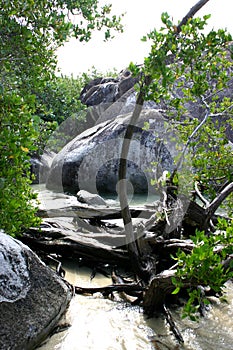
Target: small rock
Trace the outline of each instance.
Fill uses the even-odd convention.
[[[89,205],[106,206],[106,203],[104,199],[100,196],[96,194],[93,194],[89,192],[84,190],[80,190],[77,194],[77,198],[79,202],[88,204]]]

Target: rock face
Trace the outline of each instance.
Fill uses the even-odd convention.
[[[81,101],[88,106],[86,130],[66,145],[53,160],[46,185],[48,189],[76,194],[80,190],[84,190],[94,194],[117,194],[119,162],[121,155],[122,140],[132,112],[135,106],[136,96],[134,87],[139,78],[132,77],[128,70],[124,70],[115,78],[96,78],[86,85],[80,96]],[[155,170],[150,163],[160,161],[159,169],[162,173],[165,169],[171,171],[173,167],[173,149],[169,143],[165,147],[159,140],[162,133],[164,137],[164,120],[159,111],[159,107],[153,101],[146,101],[144,105],[144,109],[139,121],[135,128],[134,136],[130,148],[127,164],[128,194],[137,193],[154,193],[154,189],[151,185],[151,180],[155,179]],[[144,122],[150,123],[150,130],[144,130]]]
[[[86,129],[87,129],[104,121],[111,120],[121,115],[127,114],[132,111],[135,105],[136,95],[134,88],[139,79],[132,76],[130,71],[126,69],[121,72],[117,78],[97,78],[93,80],[85,86],[80,95],[80,100],[89,108],[86,115]],[[157,108],[157,105],[153,102],[149,101],[144,104],[144,108]]]
[[[81,101],[89,107],[92,106],[96,107],[88,110],[87,117],[87,127],[91,127],[95,124],[117,117],[118,115],[125,114],[132,111],[135,105],[136,95],[134,87],[139,79],[132,76],[129,70],[126,69],[121,72],[117,78],[98,78],[91,81],[83,90],[80,97]],[[205,107],[201,100],[194,102],[191,100],[184,103],[190,116],[202,120],[205,114]],[[207,98],[209,103],[213,97],[215,102],[218,104],[226,98],[232,99],[232,90],[233,78],[231,77],[226,87],[220,90],[217,94]],[[168,109],[168,105],[166,100],[161,99],[161,101],[157,104],[152,101],[146,101],[144,104],[144,109],[152,108],[158,111],[163,111],[165,116]],[[224,125],[226,128],[226,137],[233,143],[233,135],[232,126],[226,123],[226,117],[221,115],[217,118],[219,125]],[[171,94],[174,98],[183,97],[182,89],[176,84]],[[213,79],[207,82],[211,86],[215,86],[216,83]],[[229,77],[232,73],[232,66],[228,71]],[[233,62],[231,58],[227,53],[229,61]],[[192,85],[188,82],[187,82],[187,87]],[[207,93],[208,96],[213,94]]]
[[[47,183],[47,187],[60,192],[65,191],[76,193],[80,190],[85,190],[94,194],[101,193],[117,193],[118,169],[123,137],[126,127],[129,122],[131,114],[127,114],[102,123],[77,136],[76,138],[66,145],[54,159]],[[132,193],[147,193],[153,190],[150,179],[154,179],[155,175],[153,167],[150,163],[159,161],[160,165],[159,168],[161,172],[164,170],[172,170],[173,164],[173,150],[171,141],[165,145],[158,141],[158,137],[162,135],[165,130],[163,117],[157,111],[148,109],[141,113],[140,120],[136,126],[128,157],[127,172],[127,177],[129,181],[129,191]],[[150,122],[150,128],[144,131],[144,122]]]
[[[77,198],[79,202],[88,204],[89,205],[102,206],[106,206],[106,203],[104,199],[100,196],[99,195],[90,193],[84,190],[80,190],[77,194]]]
[[[55,326],[66,309],[71,299],[71,292],[67,286],[50,268],[46,267],[34,253],[25,245],[0,231],[0,335],[0,350],[25,350],[35,348],[48,334]]]
[[[86,130],[75,138],[59,152],[59,154],[54,158],[46,184],[48,189],[54,190],[60,192],[64,191],[75,194],[80,190],[85,190],[91,193],[96,194],[110,193],[116,194],[117,190],[118,172],[123,136],[130,119],[130,114],[134,109],[136,97],[134,86],[139,79],[131,76],[129,70],[123,70],[117,78],[96,78],[86,85],[80,96],[81,101],[89,107],[86,118],[87,119]],[[131,145],[128,163],[129,192],[140,193],[147,193],[153,190],[150,184],[155,174],[149,172],[152,163],[160,158],[161,162],[161,170],[171,170],[173,162],[171,152],[168,148],[158,142],[158,133],[164,131],[163,123],[163,118],[158,111],[155,103],[149,101],[144,104],[144,111],[140,118],[138,125],[135,125],[135,132],[134,139]],[[144,122],[151,122],[151,126],[150,130],[143,130]]]
[[[129,71],[125,70],[116,78],[96,78],[84,87],[80,97],[81,101],[88,106],[86,130],[75,138],[63,148],[53,161],[47,182],[47,188],[61,192],[68,192],[76,194],[81,189],[95,194],[112,193],[117,193],[117,185],[119,163],[122,143],[125,131],[136,102],[136,94],[134,86],[138,79],[131,76]],[[127,169],[127,176],[129,183],[129,192],[140,193],[154,192],[150,182],[155,178],[155,169],[161,173],[165,170],[171,171],[173,167],[173,159],[177,154],[174,150],[175,146],[169,139],[163,117],[168,120],[168,110],[167,101],[161,99],[158,105],[152,101],[146,101],[138,123],[135,127],[134,137],[130,147]],[[183,118],[203,118],[206,112],[202,102],[195,102],[191,101],[186,102],[187,114]],[[232,79],[229,83],[229,87],[218,93],[219,104],[225,97],[232,97]],[[176,85],[170,96],[179,97],[183,96],[182,90]],[[226,125],[226,134],[230,141],[233,136],[230,126]],[[220,116],[219,125],[225,125],[224,117]],[[144,130],[144,122],[151,125],[148,130]],[[156,164],[159,160],[159,166],[151,165],[152,161]],[[161,139],[165,140],[166,144],[161,143]],[[176,136],[176,142],[180,143]]]
[[[100,77],[93,80],[85,86],[80,95],[81,102],[89,107],[98,105],[102,103],[106,105],[111,104],[116,101],[129,90],[133,87],[138,80],[138,78],[132,77],[130,71],[124,69],[117,78],[102,78]]]

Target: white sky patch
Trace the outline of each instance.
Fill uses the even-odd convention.
[[[104,73],[115,68],[119,71],[127,67],[131,61],[138,64],[143,63],[143,60],[147,55],[150,49],[150,44],[141,42],[141,38],[155,28],[159,29],[162,25],[161,20],[161,13],[166,12],[173,17],[175,23],[182,19],[189,10],[198,0],[146,0],[142,1],[130,0],[101,0],[100,3],[112,3],[112,13],[118,15],[122,13],[126,13],[123,19],[124,29],[124,33],[116,33],[115,38],[108,42],[104,42],[104,33],[94,33],[92,40],[88,43],[81,43],[73,38],[57,51],[58,59],[58,67],[60,74],[76,76],[84,72],[86,72],[94,66],[97,70]],[[202,16],[206,14],[211,14],[208,30],[214,29],[225,28],[233,35],[232,7],[232,0],[210,0],[197,14],[197,16]]]

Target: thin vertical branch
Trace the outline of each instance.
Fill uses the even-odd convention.
[[[126,241],[131,261],[135,272],[144,280],[148,280],[150,274],[149,269],[149,262],[147,262],[147,266],[143,266],[143,259],[142,254],[137,243],[137,237],[135,237],[133,229],[132,220],[129,208],[127,193],[127,184],[126,179],[127,165],[127,161],[130,145],[131,140],[135,129],[136,124],[140,116],[143,106],[145,98],[145,87],[150,85],[152,78],[151,76],[145,76],[137,98],[135,107],[131,118],[126,130],[123,141],[120,161],[118,178],[119,182],[119,186],[118,190],[120,203],[121,207],[122,216],[124,224],[126,236]],[[174,35],[177,35],[181,31],[182,25],[186,24],[189,18],[191,18],[210,0],[202,0],[195,4],[178,25],[174,31]]]

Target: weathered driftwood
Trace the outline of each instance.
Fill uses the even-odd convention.
[[[95,207],[84,204],[76,204],[78,205],[59,209],[41,210],[37,214],[51,217],[45,221],[39,230],[31,228],[22,238],[23,241],[35,249],[43,250],[49,253],[55,252],[64,256],[70,256],[98,262],[114,264],[124,264],[129,265],[129,256],[127,252],[127,245],[125,229],[115,224],[108,224],[103,220],[114,219],[121,217],[120,208]],[[133,226],[137,245],[141,250],[145,256],[153,256],[153,252],[158,250],[167,251],[168,256],[179,248],[189,251],[193,248],[190,241],[179,240],[179,231],[177,240],[173,240],[177,234],[176,229],[168,234],[166,230],[168,226],[166,217],[163,214],[163,209],[160,202],[147,206],[130,208],[133,217],[138,217],[141,219],[134,219]],[[200,228],[206,219],[206,209],[192,201],[188,205],[186,212],[180,225],[191,235],[196,228]],[[72,229],[62,226],[57,219],[62,216],[73,217],[75,224]],[[217,217],[212,217],[215,223]],[[154,274],[158,273],[154,270]],[[157,215],[159,211],[159,218]]]
[[[174,289],[175,289],[173,284],[172,282],[172,278],[176,276],[175,275],[176,270],[166,270],[159,274],[154,277],[150,283],[149,287],[144,297],[143,304],[144,312],[150,316],[153,316],[156,311],[161,310],[162,306],[164,303],[166,296],[166,295],[171,294]]]
[[[175,323],[169,310],[166,306],[167,305],[163,304],[163,311],[165,315],[167,321],[170,326],[171,329],[176,338],[179,342],[184,343],[184,340],[180,332]]]
[[[79,287],[75,286],[75,293],[78,294],[90,294],[101,293],[105,296],[107,296],[114,292],[123,292],[128,293],[138,291],[136,292],[141,292],[145,290],[145,287],[143,287],[138,284],[113,284],[103,287]]]
[[[164,207],[159,203],[148,206],[129,208],[133,218],[133,229],[136,238],[135,242],[142,255],[141,264],[146,258],[146,268],[152,276],[148,284],[143,285],[123,283],[119,279],[115,280],[116,285],[102,288],[92,289],[76,287],[76,293],[93,293],[100,292],[106,295],[116,290],[124,296],[126,300],[131,301],[129,294],[133,294],[136,298],[139,291],[139,301],[143,300],[143,307],[146,314],[152,315],[158,311],[162,311],[166,296],[170,295],[174,289],[172,281],[176,271],[171,255],[176,253],[179,248],[187,252],[191,252],[194,246],[190,239],[181,239],[180,228],[182,227],[186,235],[193,234],[196,228],[201,228],[204,223],[209,220],[209,205],[205,209],[191,200],[178,226],[172,228],[167,224],[173,214],[163,215]],[[22,241],[35,250],[49,253],[55,253],[64,257],[81,258],[84,263],[95,265],[100,263],[120,266],[124,266],[128,270],[135,272],[132,263],[127,247],[126,233],[122,226],[117,226],[116,222],[110,223],[112,219],[118,219],[121,215],[119,208],[97,207],[76,204],[78,205],[59,209],[40,211],[39,215],[49,216],[50,220],[45,218],[40,230],[31,228],[27,233],[22,236]],[[62,216],[73,218],[74,223],[64,228],[58,217]],[[233,258],[231,255],[223,264],[228,269]],[[212,215],[213,224],[217,221],[217,216]],[[187,281],[187,286],[191,284]],[[175,327],[173,333],[175,334]]]
[[[115,245],[111,246],[111,245],[102,243],[101,241],[91,237],[85,237],[85,235],[81,233],[72,233],[72,235],[65,230],[52,228],[48,229],[42,229],[41,231],[37,231],[33,228],[21,237],[22,241],[36,251],[42,251],[48,253],[55,253],[64,257],[70,257],[78,259],[81,258],[87,262],[98,263],[106,263],[123,265],[129,268],[129,259],[126,250],[119,248],[114,248]]]
[[[39,208],[37,215],[41,217],[57,218],[62,216],[76,218],[77,220],[81,219],[96,220],[94,221],[122,219],[120,208],[114,208],[103,206],[98,206],[96,207],[85,204],[76,204],[78,205],[73,205],[63,208],[43,210]],[[161,235],[167,224],[166,218],[163,220],[158,220],[157,215],[158,213],[163,214],[163,208],[159,202],[154,205],[148,206],[134,207],[130,208],[130,211],[132,218],[137,218],[146,219],[143,223],[146,230]],[[191,235],[196,228],[203,228],[204,223],[209,220],[209,210],[202,207],[193,201],[189,201],[180,226],[189,227]],[[217,223],[217,216],[212,213],[212,219],[213,223]],[[183,202],[188,201],[184,197]],[[83,222],[82,226],[86,224]]]
[[[95,218],[101,220],[118,219],[122,218],[121,211],[122,210],[118,207],[96,206],[92,206],[85,204],[80,204],[68,206],[63,208],[53,209],[49,209],[45,210],[43,209],[39,209],[36,216],[54,218],[63,216],[68,217],[78,217],[84,219],[93,219]],[[139,217],[137,216],[148,218],[156,211],[151,208],[147,208],[143,206],[142,207],[132,208],[130,209],[132,217]]]

